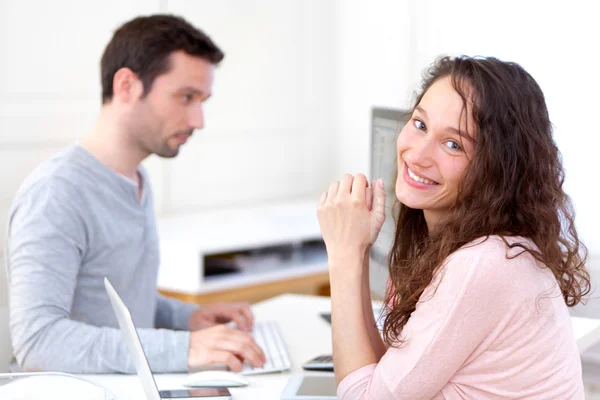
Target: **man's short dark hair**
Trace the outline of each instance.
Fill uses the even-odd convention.
[[[120,69],[126,67],[131,69],[143,83],[144,91],[144,96],[149,92],[156,77],[169,71],[169,56],[176,51],[183,51],[189,55],[201,58],[215,65],[222,61],[224,54],[207,35],[180,17],[169,15],[153,15],[144,17],[138,17],[126,23],[117,29],[105,50],[101,60],[102,104],[112,101],[113,94],[113,79],[116,72]]]

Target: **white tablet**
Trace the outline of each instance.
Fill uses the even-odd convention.
[[[292,375],[282,394],[281,400],[335,400],[337,387],[334,373],[302,373]]]

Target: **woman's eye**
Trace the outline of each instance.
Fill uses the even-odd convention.
[[[453,140],[448,140],[445,144],[447,147],[453,150],[459,151],[463,149],[462,148],[461,145],[457,142]]]
[[[421,121],[417,119],[414,120],[414,125],[417,129],[421,130],[425,130],[426,129],[425,124]]]

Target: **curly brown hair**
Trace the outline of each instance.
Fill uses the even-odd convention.
[[[499,235],[509,247],[518,247],[531,254],[553,272],[567,306],[572,307],[579,303],[590,291],[590,277],[584,266],[588,251],[578,237],[574,222],[574,212],[570,199],[563,190],[564,174],[560,153],[552,138],[552,129],[543,93],[536,81],[518,64],[493,58],[459,56],[439,58],[425,73],[421,93],[416,97],[415,107],[419,104],[425,93],[437,80],[450,76],[453,87],[463,100],[463,109],[467,110],[467,103],[472,104],[472,116],[478,128],[474,152],[460,185],[456,203],[445,218],[436,225],[435,230],[428,232],[423,210],[409,208],[398,201],[395,206],[396,232],[389,260],[390,284],[384,301],[388,306],[384,327],[384,338],[388,345],[402,344],[401,331],[408,321],[422,294],[449,255],[475,239],[492,235]],[[529,239],[535,244],[535,249],[525,243],[508,244],[506,236],[518,236]]]

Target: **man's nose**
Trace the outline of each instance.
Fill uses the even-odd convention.
[[[188,123],[191,128],[198,129],[202,129],[204,126],[204,119],[203,108],[201,104],[199,106],[195,107],[191,110],[190,109],[189,119]]]

